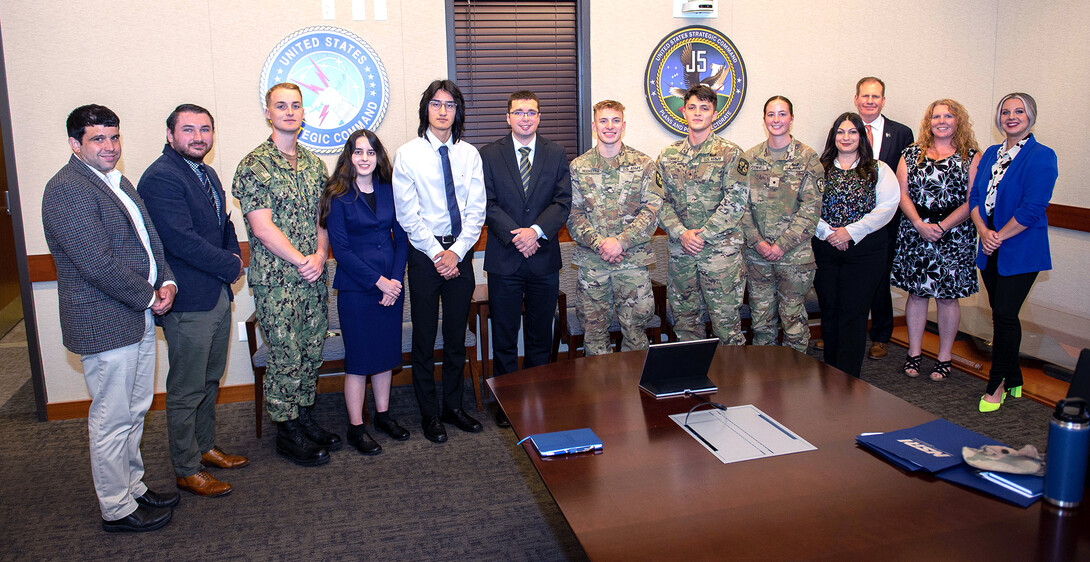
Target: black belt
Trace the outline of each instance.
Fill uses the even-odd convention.
[[[960,205],[937,209],[930,209],[916,204],[915,208],[920,218],[928,221],[932,223],[937,223],[948,217]]]
[[[444,249],[449,249],[457,239],[451,235],[446,235],[444,236],[435,236],[435,239],[442,245]]]

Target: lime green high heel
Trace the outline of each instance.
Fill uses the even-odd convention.
[[[1020,384],[1019,386],[1013,387],[1007,390],[1007,394],[1008,394],[1013,398],[1020,398],[1022,395],[1022,387]]]
[[[999,403],[995,403],[989,402],[985,400],[985,396],[982,396],[978,408],[981,413],[987,413],[996,411],[1002,406],[1002,401]]]

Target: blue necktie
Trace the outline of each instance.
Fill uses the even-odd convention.
[[[448,153],[449,149],[445,144],[439,147],[443,170],[448,213],[450,217],[452,235],[455,239],[461,234],[461,224],[460,211],[458,207],[451,165]]]

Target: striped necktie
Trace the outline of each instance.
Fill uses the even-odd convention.
[[[528,191],[530,181],[531,165],[529,159],[529,155],[532,150],[530,147],[519,147],[520,156],[519,167],[522,182],[524,188],[524,192]]]

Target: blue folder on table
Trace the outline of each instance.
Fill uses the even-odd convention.
[[[542,457],[570,454],[600,450],[603,446],[601,439],[590,428],[580,428],[582,429],[569,430],[532,435],[528,438],[534,445]]]
[[[942,480],[977,490],[1021,507],[1027,507],[1039,499],[1043,490],[1043,477],[1037,476],[986,472],[975,469],[964,462],[962,447],[980,448],[985,445],[1006,445],[942,419],[938,419],[918,426],[880,434],[861,435],[856,438],[859,444],[907,472],[921,471],[930,473]]]
[[[1002,445],[1001,443],[942,419],[938,419],[918,426],[885,433],[857,437],[857,442],[907,471],[923,470],[934,473],[963,463],[962,448],[966,446],[976,448],[986,445]]]

